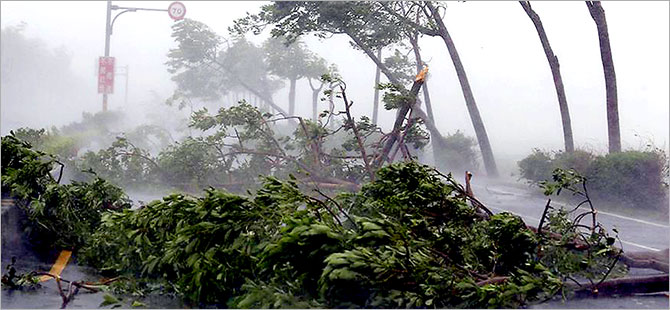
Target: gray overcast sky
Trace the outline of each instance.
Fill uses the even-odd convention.
[[[532,147],[558,149],[563,146],[560,118],[550,71],[536,32],[530,20],[516,1],[487,2],[470,1],[463,3],[449,2],[445,21],[455,42],[467,72],[494,150],[499,155],[516,157],[526,155]],[[657,146],[668,149],[669,85],[669,16],[669,2],[607,1],[602,3],[606,12],[617,78],[622,135],[625,147],[637,147],[645,141],[635,137],[651,138]],[[583,1],[568,2],[533,2],[533,7],[541,17],[551,44],[560,61],[577,146],[602,151],[606,151],[605,89],[596,28]],[[97,100],[68,112],[70,122],[80,117],[82,111],[94,112],[100,110],[100,101],[96,94],[94,70],[97,57],[104,53],[105,1],[43,2],[1,1],[1,24],[3,28],[23,21],[27,23],[26,35],[44,40],[52,47],[65,46],[73,56],[72,69],[92,84],[88,94]],[[112,55],[117,57],[117,65],[130,65],[130,97],[134,105],[153,99],[152,90],[162,99],[172,94],[173,85],[164,65],[168,51],[174,44],[170,36],[172,20],[161,12],[124,13],[115,23],[111,47]],[[430,64],[431,75],[428,81],[440,129],[445,133],[460,130],[474,136],[457,78],[444,44],[436,38],[422,38],[420,42],[424,59]],[[312,37],[305,39],[311,48],[331,63],[337,64],[348,86],[348,97],[353,98],[358,115],[370,114],[373,91],[374,65],[360,52],[350,48],[345,37],[336,37],[322,41]],[[182,1],[187,9],[186,17],[206,23],[224,37],[233,20],[254,11],[267,2],[246,2]],[[31,114],[31,107],[11,107],[13,121],[5,113],[12,102],[2,102],[3,133]],[[118,5],[166,9],[171,1],[114,1]],[[118,93],[111,100],[110,108],[121,108],[123,96]],[[298,91],[298,98],[310,98],[306,81]],[[393,112],[384,112],[383,124],[390,124]],[[277,101],[285,103],[285,91],[276,94]],[[259,43],[264,37],[251,39]],[[311,115],[308,108],[302,114]]]

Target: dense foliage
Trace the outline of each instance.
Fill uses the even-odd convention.
[[[668,183],[669,171],[667,155],[660,149],[647,149],[649,150],[637,151],[633,150],[608,154],[603,156],[580,150],[569,153],[564,152],[552,153],[536,150],[518,163],[522,177],[530,181],[537,182],[550,179],[555,168],[574,169],[587,178],[590,189],[594,197],[613,199],[640,209],[667,209],[668,200]]]
[[[289,174],[287,182],[267,176],[258,190],[243,196],[212,188],[207,189],[202,197],[172,194],[134,210],[130,210],[123,191],[96,177],[93,181],[60,185],[50,174],[56,160],[47,154],[32,150],[30,144],[11,135],[2,138],[3,160],[3,187],[19,198],[31,221],[29,228],[39,232],[39,241],[52,246],[79,249],[79,260],[109,274],[137,280],[116,289],[146,291],[157,287],[170,288],[194,305],[228,307],[516,307],[533,301],[550,297],[563,290],[566,279],[587,279],[595,282],[611,275],[620,252],[613,247],[614,239],[594,220],[589,231],[581,222],[586,213],[571,221],[565,211],[548,209],[536,233],[515,215],[504,213],[489,216],[476,211],[462,187],[449,176],[413,161],[392,164],[378,170],[374,180],[357,191],[330,196]],[[564,189],[577,192],[575,185],[584,179],[575,173],[557,171],[554,176],[555,182],[543,182],[548,194]],[[201,121],[226,128],[228,114],[219,114],[219,121],[203,114]]]
[[[57,180],[50,174],[56,164],[60,164],[61,168],[59,174],[63,173],[63,164],[59,162],[51,155],[32,149],[30,144],[17,138],[12,133],[2,138],[2,191],[9,194],[18,199],[17,205],[25,211],[30,223],[26,228],[30,237],[35,242],[47,247],[76,249],[85,244],[92,233],[99,226],[101,215],[105,210],[123,209],[130,206],[128,199],[121,189],[96,176],[91,182],[75,182],[65,185],[59,184],[60,174]]]
[[[243,308],[350,307],[517,307],[530,301],[550,297],[559,292],[566,277],[584,277],[598,280],[606,274],[616,252],[604,230],[592,235],[589,248],[578,250],[568,247],[581,232],[560,212],[551,212],[545,231],[560,231],[566,238],[555,240],[537,235],[518,217],[508,213],[496,214],[487,219],[478,216],[452,178],[420,164],[409,162],[387,166],[379,171],[376,180],[366,185],[357,193],[341,194],[333,198],[323,195],[318,198],[304,193],[294,179],[284,182],[267,177],[261,189],[249,196],[241,196],[210,188],[200,198],[175,194],[153,202],[136,211],[126,210],[108,213],[83,254],[83,260],[108,272],[146,279],[167,279],[193,305]],[[570,267],[575,262],[589,265],[588,269]]]

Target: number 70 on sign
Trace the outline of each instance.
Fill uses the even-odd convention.
[[[180,2],[174,2],[169,5],[168,10],[169,17],[176,21],[184,18],[186,11],[185,5]]]

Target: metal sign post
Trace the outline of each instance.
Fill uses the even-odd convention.
[[[180,2],[175,2],[171,3],[168,9],[137,8],[133,7],[120,7],[116,5],[112,5],[111,0],[107,0],[106,28],[105,33],[105,53],[104,58],[107,64],[109,58],[110,50],[110,38],[112,34],[114,23],[119,16],[126,12],[147,11],[155,11],[168,12],[168,14],[173,20],[177,21],[184,18],[186,11],[185,6]],[[103,105],[102,110],[107,112],[108,100],[108,94],[113,93],[113,86],[114,74],[113,65],[114,61],[112,57],[112,70],[104,72],[107,73],[111,72],[111,78],[105,77],[104,82],[101,87],[101,81],[102,61],[103,57],[101,56],[99,66],[100,69],[98,77],[98,91],[103,94]],[[112,19],[111,18],[111,14],[112,10],[123,10]],[[111,83],[111,87],[107,84]]]

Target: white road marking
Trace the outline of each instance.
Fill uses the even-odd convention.
[[[644,249],[648,250],[659,251],[661,250],[656,248],[655,248],[628,241],[622,240],[621,241],[622,243]],[[539,224],[540,219],[533,217],[524,215],[520,215],[521,217],[535,221]],[[488,207],[489,209],[493,209],[501,211],[510,212],[516,214],[512,211],[495,207]]]
[[[663,228],[670,228],[670,226],[656,223],[639,219],[634,218],[616,214],[604,211],[598,210],[596,209],[598,214],[602,214],[627,220],[628,220],[644,224],[658,227]],[[562,203],[554,203],[567,209],[571,207]],[[586,211],[590,211],[590,208],[581,207],[578,209]]]
[[[597,210],[598,213],[631,221],[637,222],[643,224],[654,226],[662,228],[670,228],[670,225],[666,225],[639,219],[626,216],[604,211]],[[501,195],[514,195],[514,193],[511,193],[500,190],[494,189],[490,189],[486,185],[486,189],[490,192],[494,194]],[[552,203],[563,207],[567,209],[572,209],[571,206],[565,205],[567,204],[556,202]],[[581,207],[578,209],[588,211],[591,209],[585,207]]]
[[[630,245],[644,249],[649,250],[656,251],[660,251],[660,249],[655,248],[646,246],[639,244],[627,241],[621,240],[622,243]]]

